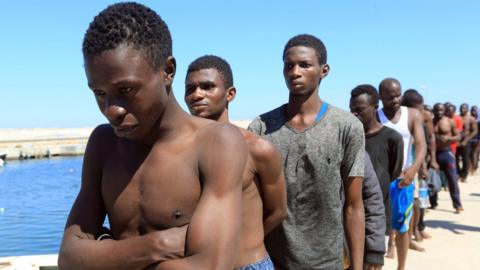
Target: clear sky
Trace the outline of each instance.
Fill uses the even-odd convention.
[[[402,84],[403,89],[413,88],[419,90],[429,104],[450,100],[456,104],[466,102],[471,105],[480,103],[480,1],[407,0],[401,1],[289,1],[259,0],[225,1],[196,1],[178,0],[174,1],[141,1],[161,15],[168,25],[173,36],[173,53],[177,60],[178,67],[174,87],[175,95],[184,108],[183,96],[185,72],[188,64],[196,58],[205,54],[215,54],[229,61],[233,70],[237,96],[230,108],[230,118],[234,120],[251,119],[286,102],[288,95],[282,73],[282,50],[287,40],[297,34],[308,33],[319,37],[326,44],[331,72],[321,85],[320,97],[332,104],[347,110],[350,91],[357,84],[368,83],[377,86],[384,77],[396,77]],[[2,112],[0,128],[39,127],[76,127],[93,126],[105,122],[86,83],[81,50],[83,35],[94,16],[113,1],[18,1],[2,1],[0,12],[0,108]]]

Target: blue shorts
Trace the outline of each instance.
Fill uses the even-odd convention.
[[[266,258],[262,260],[252,264],[247,265],[237,269],[235,270],[274,270],[273,262],[271,260],[269,256],[266,257]]]
[[[392,214],[392,228],[402,233],[408,232],[409,228],[409,224],[413,214],[414,192],[415,185],[414,182],[402,188],[398,187],[398,185],[401,179],[397,179],[391,183],[389,189],[391,206]]]

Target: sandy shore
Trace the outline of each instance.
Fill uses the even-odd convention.
[[[469,269],[480,269],[480,175],[468,177],[467,183],[459,183],[461,194],[461,200],[465,211],[460,214],[455,214],[448,191],[441,191],[439,195],[439,206],[434,210],[428,210],[425,219],[427,227],[426,231],[433,237],[420,243],[426,250],[426,252],[417,252],[410,249],[407,258],[407,262],[406,269],[425,270],[429,269],[444,270],[460,269],[464,270]],[[396,259],[391,259],[385,258],[385,265],[383,269],[392,270],[396,269]]]

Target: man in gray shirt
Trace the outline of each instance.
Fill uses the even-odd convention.
[[[319,87],[321,80],[328,75],[329,67],[326,63],[326,48],[319,39],[310,35],[298,35],[287,41],[283,54],[284,67],[283,72],[289,92],[289,102],[256,118],[249,126],[249,130],[261,135],[277,146],[283,157],[287,187],[288,215],[284,222],[265,238],[266,247],[277,269],[343,269],[343,251],[344,229],[348,245],[351,265],[352,269],[362,269],[365,234],[364,208],[362,200],[362,180],[364,172],[364,137],[362,125],[353,115],[328,104],[319,98]],[[342,203],[341,192],[344,192],[345,204]]]

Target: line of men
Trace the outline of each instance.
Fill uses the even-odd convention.
[[[350,104],[352,115],[320,99],[320,83],[330,72],[325,45],[312,35],[298,35],[288,40],[283,52],[283,73],[289,93],[289,102],[254,119],[246,131],[229,124],[228,109],[236,94],[231,68],[223,58],[209,55],[198,58],[189,65],[185,81],[185,100],[192,116],[182,110],[173,93],[172,86],[177,67],[172,52],[172,41],[167,25],[156,12],[143,5],[135,3],[119,3],[107,7],[94,18],[84,37],[83,52],[87,79],[100,110],[110,123],[96,128],[90,137],[84,159],[81,188],[68,218],[59,254],[59,269],[345,269],[382,269],[387,233],[392,243],[395,239],[399,262],[398,269],[404,269],[412,234],[399,230],[399,226],[409,224],[410,219],[392,222],[388,197],[392,180],[398,179],[398,188],[413,186],[415,176],[424,163],[427,150],[423,125],[424,119],[419,110],[401,106],[401,86],[397,80],[390,78],[381,82],[378,94],[374,86],[362,85],[353,89]],[[102,227],[106,216],[110,225],[108,232]],[[377,111],[379,98],[384,108]]]

